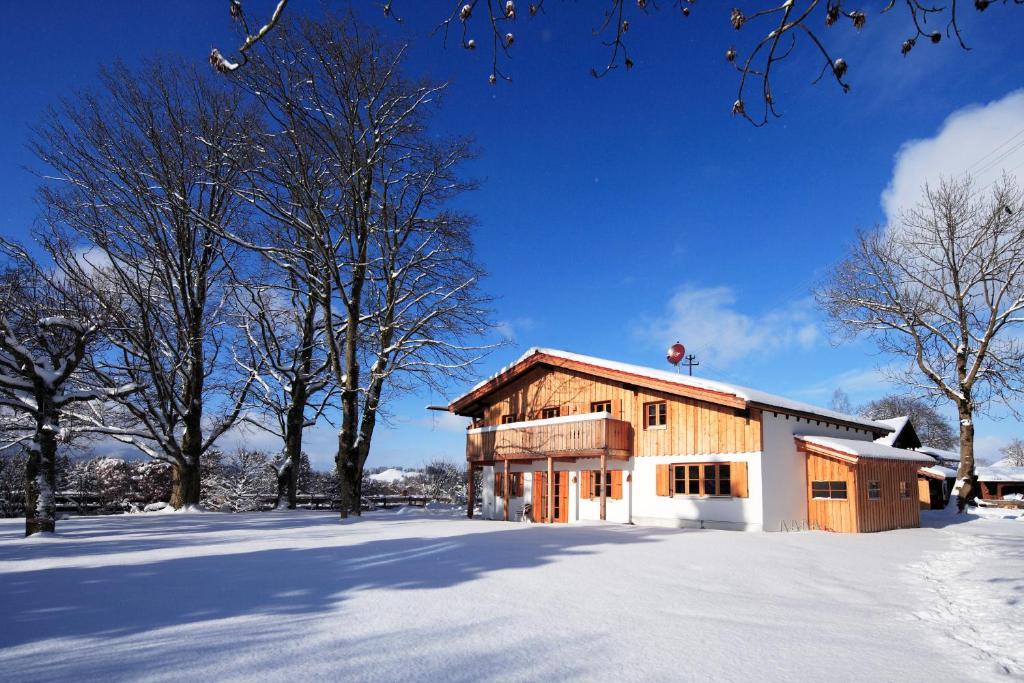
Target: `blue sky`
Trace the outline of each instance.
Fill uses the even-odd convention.
[[[858,403],[887,391],[875,369],[891,362],[861,342],[833,346],[808,290],[843,252],[855,229],[886,221],[881,198],[908,143],[935,138],[949,116],[966,107],[998,101],[1024,86],[1023,10],[995,7],[982,16],[966,11],[965,32],[974,49],[966,55],[947,40],[936,47],[922,43],[905,59],[897,51],[907,26],[902,15],[870,16],[867,29],[830,28],[830,46],[850,63],[851,93],[844,95],[831,83],[809,85],[821,66],[808,51],[781,65],[775,93],[784,117],[759,130],[729,115],[738,79],[721,55],[730,44],[743,49],[752,36],[729,29],[723,8],[699,3],[686,21],[670,10],[634,21],[630,36],[635,68],[595,81],[587,72],[607,57],[591,30],[600,18],[592,3],[549,2],[546,16],[518,22],[512,61],[502,65],[515,82],[488,85],[489,51],[462,51],[453,35],[445,49],[439,35],[428,35],[450,3],[395,0],[402,25],[382,19],[378,3],[357,3],[360,13],[395,39],[412,41],[409,69],[451,82],[438,129],[473,135],[482,154],[467,169],[483,186],[461,203],[479,217],[477,252],[489,275],[484,287],[497,298],[496,317],[515,343],[483,363],[481,374],[503,366],[534,344],[662,367],[665,347],[680,338],[703,362],[697,373],[824,404],[839,385]],[[202,62],[212,45],[228,49],[236,42],[222,2],[17,3],[7,8],[0,32],[5,54],[0,79],[0,231],[22,238],[36,216],[31,156],[24,150],[32,122],[47,105],[95,82],[97,68],[120,58],[130,63],[158,54],[178,54]],[[461,425],[421,410],[443,396],[407,396],[393,405],[391,424],[378,432],[369,465],[415,465],[435,456],[462,458]],[[902,186],[944,164],[958,173],[1024,126],[1024,111],[1011,108],[1002,116],[973,128],[935,152],[942,163],[908,170]],[[985,455],[1023,429],[1012,419],[979,423],[979,450]],[[318,465],[330,464],[332,437],[327,427],[310,437],[309,449]],[[254,18],[269,10],[270,1],[252,0],[245,5]],[[322,4],[293,0],[288,10],[322,12]],[[1024,149],[1005,159],[1007,169],[1024,162]],[[487,43],[482,22],[477,21],[478,43]]]

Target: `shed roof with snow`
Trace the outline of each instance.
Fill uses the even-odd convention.
[[[934,465],[935,461],[932,457],[915,451],[892,447],[873,441],[865,441],[822,436],[802,435],[798,434],[794,437],[800,441],[822,449],[839,458],[852,462],[856,462],[862,458],[916,462]]]

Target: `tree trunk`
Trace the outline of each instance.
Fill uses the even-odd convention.
[[[359,463],[359,454],[351,449],[343,449],[339,443],[339,454],[336,461],[338,478],[340,509],[340,518],[345,519],[350,515],[361,516],[361,497],[362,467]]]
[[[303,430],[305,425],[305,411],[306,403],[304,385],[301,390],[293,390],[293,403],[289,409],[286,421],[285,448],[285,456],[290,464],[285,471],[288,503],[288,509],[295,509],[297,504],[297,481],[301,465],[301,461]]]
[[[960,423],[960,463],[957,474],[957,481],[959,485],[959,490],[957,502],[958,512],[964,512],[967,506],[976,496],[979,488],[975,469],[974,446],[974,429],[972,412],[969,405],[960,404],[958,408]]]
[[[289,489],[290,471],[294,468],[290,465],[281,469],[271,463],[271,468],[274,471],[277,485],[274,509],[280,509],[282,500],[288,497]],[[289,504],[288,509],[294,509],[294,505]]]
[[[198,464],[175,462],[172,468],[172,491],[169,505],[175,509],[179,509],[190,506],[197,506],[200,502],[200,469]]]
[[[56,510],[55,500],[56,484],[56,453],[57,449],[56,432],[56,417],[51,417],[49,423],[43,422],[37,428],[26,466],[25,501],[26,526],[24,535],[29,536],[39,532],[55,532]]]

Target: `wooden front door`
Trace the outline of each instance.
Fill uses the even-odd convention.
[[[531,504],[533,522],[547,522],[547,476],[545,471],[533,472],[532,483],[532,499]],[[568,478],[569,472],[554,472],[554,522],[564,523],[568,521],[568,495],[569,483]]]

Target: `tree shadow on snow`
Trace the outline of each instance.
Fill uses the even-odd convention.
[[[151,560],[140,564],[50,568],[3,573],[5,627],[0,632],[0,646],[12,646],[55,637],[77,636],[98,637],[126,635],[164,627],[248,615],[299,615],[307,617],[334,610],[353,592],[368,589],[406,590],[444,588],[468,582],[492,571],[538,567],[565,556],[590,554],[597,545],[645,543],[681,531],[630,527],[551,527],[465,521],[481,530],[443,537],[412,537],[416,527],[410,529],[410,537],[378,539],[331,547],[264,549],[256,551],[203,555],[203,545],[222,553],[215,536],[202,542],[203,533],[238,528],[239,518],[227,516],[227,523],[198,514],[189,520],[159,523],[166,539],[105,540],[106,552],[129,552],[141,548],[179,546],[172,529],[179,524],[195,534],[196,557]],[[319,519],[296,515],[296,527],[325,527],[323,538],[331,539],[362,528],[362,523],[340,526],[332,515]],[[70,555],[68,544],[41,544],[34,556]],[[292,524],[279,519],[266,522],[277,531]],[[259,534],[241,538],[241,542],[260,542]],[[84,555],[92,552],[91,545],[83,540]]]

